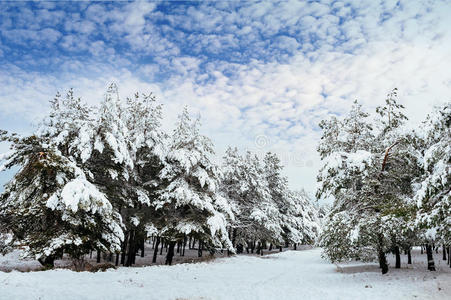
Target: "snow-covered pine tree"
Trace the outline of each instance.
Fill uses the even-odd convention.
[[[283,230],[282,236],[286,244],[294,244],[307,243],[311,244],[315,241],[316,237],[319,232],[319,223],[317,211],[308,195],[303,191],[293,192],[289,190],[287,178],[281,174],[283,167],[277,155],[269,152],[264,156],[264,167],[265,175],[271,199],[278,209],[280,218],[280,224]]]
[[[321,236],[320,243],[324,250],[324,255],[332,261],[338,261],[349,258],[372,259],[376,250],[379,255],[381,266],[384,265],[386,245],[381,227],[381,217],[372,200],[367,194],[370,189],[369,184],[374,175],[375,163],[372,151],[375,147],[372,143],[374,139],[373,131],[368,120],[368,114],[362,111],[361,106],[355,101],[350,112],[342,121],[334,118],[330,121],[324,121],[319,124],[323,130],[323,136],[318,148],[323,164],[319,171],[317,197],[321,198],[334,197],[334,203],[328,216]],[[365,235],[369,232],[371,236]]]
[[[314,244],[317,239],[320,232],[320,224],[318,208],[316,207],[314,202],[304,189],[297,191],[290,191],[288,197],[288,208],[287,213],[284,217],[287,219],[284,223],[288,228],[288,237],[291,242],[295,244]]]
[[[417,224],[422,228],[426,230],[425,236],[429,241],[442,244],[446,247],[451,247],[451,181],[451,103],[448,102],[442,106],[436,108],[432,113],[427,116],[426,120],[420,128],[422,144],[420,146],[422,154],[422,162],[423,172],[419,178],[419,187],[416,192],[415,198],[418,206]],[[434,266],[429,265],[430,269]]]
[[[113,82],[108,88],[101,103],[95,115],[96,118],[93,124],[93,134],[92,138],[93,148],[92,153],[88,160],[84,163],[85,168],[89,171],[91,181],[99,187],[103,193],[105,193],[110,200],[115,210],[120,213],[126,228],[124,241],[122,245],[122,251],[121,262],[127,266],[133,265],[134,261],[137,243],[136,239],[135,225],[137,220],[134,216],[135,209],[141,204],[140,200],[147,202],[146,197],[137,197],[136,189],[133,180],[135,163],[134,156],[135,150],[131,141],[130,134],[127,127],[127,114],[125,103],[120,100],[118,88]],[[116,257],[116,263],[118,263],[118,257]]]
[[[361,122],[369,115],[361,113],[355,105],[344,122],[322,122],[325,131],[322,143],[327,142],[334,144],[339,149],[338,153],[321,152],[321,149],[333,149],[328,145],[320,145],[319,150],[324,162],[323,166],[318,177],[320,184],[318,195],[323,196],[329,193],[336,199],[322,235],[321,243],[325,248],[325,255],[332,260],[354,257],[362,259],[373,259],[377,255],[383,274],[388,271],[385,253],[390,250],[397,254],[397,266],[400,266],[400,247],[409,248],[416,231],[411,226],[412,219],[415,215],[415,210],[410,200],[413,192],[411,185],[418,172],[417,154],[414,147],[415,135],[405,132],[403,125],[406,118],[402,111],[403,107],[396,102],[396,89],[387,96],[386,106],[377,108],[380,115],[378,131],[371,130],[370,126]],[[358,126],[368,132],[356,135]],[[335,136],[337,140],[330,139]]]
[[[293,219],[294,216],[289,214],[290,212],[290,206],[294,203],[290,203],[290,197],[287,178],[281,174],[283,167],[277,155],[268,151],[263,159],[264,169],[264,175],[267,183],[271,201],[277,207],[280,217],[279,222],[282,229],[282,237],[286,245],[290,243],[297,243],[297,238],[291,240],[290,237],[295,237],[299,236],[299,232],[291,232],[292,229],[297,231],[295,227],[289,226],[296,223]]]
[[[0,198],[0,221],[4,227],[14,235],[6,250],[16,247],[24,246],[26,250],[23,255],[34,257],[46,265],[52,266],[55,259],[66,253],[72,257],[77,268],[83,269],[83,255],[94,249],[114,252],[118,251],[123,236],[121,218],[115,211],[105,195],[87,180],[85,170],[79,167],[78,163],[88,158],[89,150],[83,147],[89,143],[89,129],[89,111],[70,91],[64,100],[58,94],[52,103],[52,110],[48,118],[43,122],[37,134],[23,138],[12,135],[6,138],[11,144],[11,153],[7,155],[4,167],[21,166],[20,170],[6,186],[5,191]]]
[[[220,195],[219,190],[221,175],[220,169],[211,161],[211,156],[214,152],[212,143],[208,137],[199,134],[199,119],[192,121],[186,106],[178,119],[170,144],[164,167],[159,175],[166,184],[159,193],[157,200],[153,202],[157,214],[154,224],[158,231],[169,241],[169,247],[166,264],[171,264],[176,242],[181,241],[187,236],[191,236],[200,241],[213,252],[215,247],[224,247],[234,252],[232,244],[228,236],[227,225],[227,218],[233,219],[233,213],[225,198]]]
[[[158,175],[162,168],[166,153],[166,149],[167,135],[161,130],[162,106],[157,101],[154,95],[150,94],[142,94],[136,93],[133,97],[127,98],[125,110],[125,121],[128,131],[128,138],[130,142],[131,150],[131,155],[134,162],[134,168],[129,179],[132,185],[131,193],[133,196],[135,204],[133,208],[127,208],[128,213],[134,222],[129,222],[129,226],[133,226],[135,244],[134,247],[138,246],[141,250],[142,256],[144,253],[144,244],[146,239],[150,236],[158,233],[153,223],[153,217],[155,213],[151,202],[157,195],[159,181]]]
[[[241,252],[244,245],[253,251],[256,243],[260,243],[260,247],[265,241],[276,245],[283,243],[281,221],[281,216],[278,208],[271,197],[265,172],[264,165],[257,156],[248,151],[243,158],[238,154],[236,150],[228,149],[224,158],[224,180],[222,184],[225,195],[237,210],[236,218],[232,238],[238,245],[238,251]]]
[[[400,268],[400,255],[401,249],[409,250],[418,233],[414,225],[415,213],[415,206],[412,200],[413,195],[412,183],[419,174],[418,152],[415,148],[417,138],[415,134],[406,130],[405,125],[407,118],[403,112],[404,107],[398,103],[397,90],[393,89],[387,96],[385,106],[376,108],[376,112],[381,116],[376,123],[377,132],[374,152],[376,160],[381,166],[376,166],[374,178],[369,185],[369,196],[377,203],[376,207],[380,210],[384,224],[385,234],[390,240],[390,249],[396,256],[396,268]],[[380,167],[379,175],[377,172]]]

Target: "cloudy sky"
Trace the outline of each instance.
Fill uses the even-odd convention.
[[[318,124],[321,119],[345,113],[355,98],[371,109],[382,104],[388,91],[397,86],[401,103],[407,106],[412,125],[416,125],[433,106],[450,100],[451,78],[451,5],[449,1],[324,1],[241,2],[236,1],[190,2],[0,2],[0,128],[21,133],[30,133],[37,122],[49,109],[48,101],[58,91],[63,92],[72,87],[86,102],[98,104],[109,82],[117,82],[123,98],[137,91],[153,92],[164,105],[165,118],[164,126],[170,129],[182,106],[188,104],[193,114],[201,114],[204,133],[214,140],[218,158],[229,144],[258,152],[273,151],[279,154],[286,167],[285,171],[293,188],[304,188],[313,193],[319,161],[315,151],[320,135]],[[4,183],[11,173],[2,173],[0,183]],[[0,152],[7,151],[7,145],[0,145]]]

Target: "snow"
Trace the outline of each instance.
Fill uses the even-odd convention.
[[[342,265],[338,272],[336,266],[326,262],[320,258],[321,249],[299,251],[290,251],[261,257],[244,255],[195,264],[180,264],[173,266],[156,266],[140,268],[123,268],[97,273],[84,272],[80,273],[62,269],[49,271],[23,273],[15,271],[8,273],[0,272],[0,299],[124,299],[132,297],[138,299],[256,299],[451,299],[451,272],[428,272],[424,266],[420,269],[413,268],[393,269],[386,275],[381,275],[375,264],[358,264]]]
[[[107,210],[111,209],[111,205],[104,195],[92,184],[87,181],[83,178],[76,178],[70,182],[66,184],[61,193],[61,198],[63,203],[75,213],[80,207],[87,211],[92,211],[94,214],[99,208],[102,209],[106,208]],[[96,200],[96,206],[92,203]]]

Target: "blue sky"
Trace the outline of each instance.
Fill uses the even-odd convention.
[[[274,151],[282,157],[291,187],[313,191],[319,162],[315,150],[319,137],[317,123],[331,114],[341,114],[347,110],[354,99],[358,99],[371,109],[382,103],[387,92],[394,87],[398,87],[402,104],[406,105],[413,124],[417,123],[432,106],[450,99],[451,75],[451,5],[449,1],[319,1],[247,2],[231,1],[203,2],[1,2],[0,18],[0,128],[26,133],[32,132],[33,127],[48,110],[48,101],[58,91],[63,92],[72,87],[85,101],[95,104],[101,99],[107,85],[114,80],[119,86],[121,95],[125,97],[137,91],[154,92],[164,105],[165,117],[164,126],[169,129],[182,106],[188,103],[192,112],[201,114],[204,133],[211,137],[217,146],[218,157],[222,156],[225,146],[230,145],[259,152]],[[0,152],[7,150],[7,145],[0,145]],[[2,174],[0,183],[11,175]]]

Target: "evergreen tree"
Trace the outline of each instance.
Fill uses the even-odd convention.
[[[435,109],[427,118],[419,130],[423,133],[421,138],[422,142],[420,146],[423,172],[419,178],[419,182],[415,197],[419,209],[417,217],[417,224],[422,228],[427,230],[427,236],[430,242],[442,243],[447,246],[451,246],[451,232],[450,234],[451,222],[450,218],[451,212],[451,107],[451,103],[447,103],[442,106]]]
[[[21,166],[20,170],[7,185],[1,197],[0,212],[0,220],[7,230],[13,233],[13,238],[7,249],[19,245],[26,245],[25,256],[34,256],[44,264],[52,266],[55,258],[61,257],[63,253],[68,253],[75,261],[77,268],[83,269],[83,255],[94,249],[116,252],[123,237],[121,217],[114,211],[108,198],[94,185],[88,180],[87,172],[80,164],[88,158],[89,150],[84,147],[89,143],[89,111],[70,91],[63,101],[59,95],[52,101],[52,110],[49,116],[40,127],[37,134],[23,138],[3,135],[12,145],[12,150],[6,159],[5,167]]]
[[[199,133],[199,119],[192,121],[186,107],[180,116],[173,134],[164,166],[159,176],[166,183],[159,193],[158,198],[153,203],[158,217],[154,223],[163,236],[170,241],[170,253],[172,253],[176,242],[181,241],[187,236],[191,236],[203,242],[205,246],[213,251],[215,247],[225,247],[233,252],[233,247],[229,239],[227,229],[227,218],[233,218],[233,213],[225,198],[220,195],[219,188],[221,173],[218,167],[212,162],[210,157],[214,154],[212,143],[209,139]],[[167,263],[171,264],[172,258],[169,254]]]
[[[282,235],[283,231],[281,225],[281,215],[279,209],[276,204],[272,199],[264,167],[259,158],[248,151],[245,157],[241,157],[236,150],[229,149],[226,153],[225,161],[223,169],[225,174],[223,184],[226,196],[237,210],[237,220],[234,225],[233,235],[232,239],[242,246],[247,244],[247,248],[253,249],[256,242],[262,243],[269,242],[280,246],[283,241]]]

